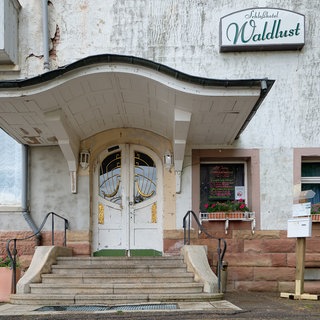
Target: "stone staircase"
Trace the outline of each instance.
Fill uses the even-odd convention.
[[[51,273],[41,274],[41,283],[30,283],[30,293],[19,293],[11,296],[11,303],[16,304],[51,305],[110,305],[155,302],[207,301],[221,299],[221,294],[204,292],[204,284],[194,281],[194,274],[188,271],[182,257],[172,257],[60,257],[56,258],[56,264],[51,265]]]

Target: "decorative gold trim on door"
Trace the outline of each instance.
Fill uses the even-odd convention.
[[[98,206],[98,224],[104,224],[104,205],[101,203],[99,203]]]
[[[153,203],[151,210],[152,214],[151,219],[151,223],[157,223],[157,204],[155,203]]]

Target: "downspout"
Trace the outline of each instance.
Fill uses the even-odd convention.
[[[43,34],[43,47],[44,53],[43,51],[44,63],[44,71],[48,71],[50,70],[49,55],[49,37],[48,18],[48,1],[46,0],[42,0],[42,14]]]
[[[32,230],[34,234],[37,234],[37,245],[40,245],[41,236],[38,234],[38,229],[33,220],[30,214],[28,207],[28,178],[29,174],[28,147],[27,145],[22,145],[22,193],[21,197],[22,205],[22,210],[23,216],[26,221]]]

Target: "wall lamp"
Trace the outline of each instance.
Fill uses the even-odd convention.
[[[262,91],[266,91],[267,89],[267,79],[263,79],[261,82],[261,89]]]
[[[83,170],[87,169],[89,165],[90,155],[89,151],[85,149],[80,152],[79,163]]]
[[[168,151],[166,151],[163,157],[164,165],[165,169],[170,170],[172,168],[173,164],[173,157],[172,153],[171,153]]]

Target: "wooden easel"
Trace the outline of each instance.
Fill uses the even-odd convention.
[[[280,297],[284,298],[288,298],[294,300],[319,300],[319,295],[314,294],[310,294],[304,293],[304,276],[305,262],[306,242],[306,238],[302,237],[304,238],[297,238],[296,243],[296,262],[295,285],[295,293],[282,293],[281,292]]]
[[[306,242],[306,237],[298,237],[296,240],[296,262],[295,285],[295,293],[280,293],[280,297],[284,298],[288,298],[294,300],[319,300],[320,296],[315,294],[310,294],[304,293],[304,278],[305,264]],[[306,196],[304,199],[300,199],[300,203],[306,202]],[[305,192],[305,197],[307,194]],[[311,198],[310,196],[307,198]]]

